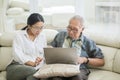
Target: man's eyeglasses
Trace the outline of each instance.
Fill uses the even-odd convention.
[[[72,29],[72,28],[68,26],[67,29],[70,33],[71,30],[73,33],[77,33],[78,31],[78,29]]]

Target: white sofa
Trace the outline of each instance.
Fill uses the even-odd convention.
[[[85,35],[93,39],[98,45],[102,50],[104,54],[105,58],[105,65],[103,67],[95,68],[92,67],[91,72],[90,76],[89,74],[89,79],[87,80],[120,80],[120,60],[119,62],[120,56],[120,39],[119,35],[120,33],[120,29],[118,29],[114,30],[114,33],[112,33],[113,29],[114,29],[116,28],[109,29],[111,28],[95,28],[89,27],[91,28],[88,28],[84,31]],[[8,64],[11,62],[12,58],[12,42],[14,35],[14,33],[3,33],[0,37],[0,46],[1,44],[0,51],[0,80],[6,80],[6,70],[5,70]],[[50,43],[58,32],[55,30],[45,29],[43,32],[46,34],[48,43]]]

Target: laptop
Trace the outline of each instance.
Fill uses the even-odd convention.
[[[44,48],[44,53],[46,64],[54,64],[58,63],[65,64],[77,64],[77,59],[78,55],[77,54],[77,50],[74,48]]]

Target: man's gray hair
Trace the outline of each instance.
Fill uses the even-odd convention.
[[[70,20],[70,21],[74,19],[79,20],[82,26],[84,23],[84,21],[82,17],[78,15],[73,16]]]

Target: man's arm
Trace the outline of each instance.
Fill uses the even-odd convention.
[[[97,45],[96,47],[96,43],[94,41],[90,40],[89,47],[90,45],[89,50],[89,55],[91,55],[91,57],[87,58],[86,57],[87,61],[89,60],[88,64],[92,66],[99,67],[100,66],[104,66],[105,62],[104,60],[104,56],[101,50]]]
[[[103,54],[101,50],[97,45],[96,47],[96,43],[93,41],[89,39],[84,36],[84,42],[83,40],[84,46],[86,48],[84,48],[88,55],[88,57],[80,57],[78,58],[79,60],[78,59],[79,63],[86,63],[92,66],[99,67],[99,66],[103,66],[105,63]]]
[[[89,65],[97,67],[104,66],[104,63],[105,65],[104,59],[94,58],[88,58],[89,62],[88,63]]]
[[[92,66],[99,67],[104,65],[104,59],[94,58],[90,58],[82,57],[78,57],[78,63],[80,64],[84,63],[88,64]]]

